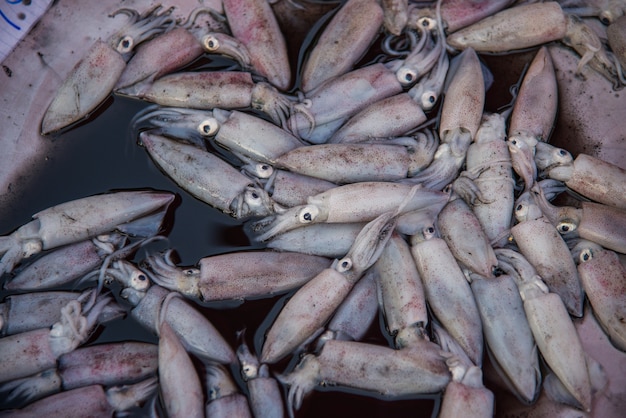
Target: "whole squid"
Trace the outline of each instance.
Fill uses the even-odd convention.
[[[0,237],[0,254],[4,254],[0,260],[0,274],[11,271],[19,261],[42,251],[77,242],[116,230],[130,232],[140,230],[145,223],[153,230],[153,215],[158,214],[162,217],[176,196],[167,192],[139,191],[122,191],[113,193],[97,195],[75,200],[57,205],[39,212],[33,216],[34,220],[22,226],[9,235]]]
[[[59,89],[49,106],[42,120],[41,131],[44,136],[57,131],[88,116],[109,95],[123,71],[134,47],[146,39],[164,31],[172,29],[175,23],[171,16],[172,8],[161,12],[161,6],[157,6],[145,14],[140,16],[136,11],[128,9],[121,9],[112,16],[126,13],[129,17],[129,22],[125,27],[110,37],[107,41],[97,40],[85,57],[78,62],[64,83]]]

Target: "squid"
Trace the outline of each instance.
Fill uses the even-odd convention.
[[[611,52],[606,50],[597,34],[578,17],[563,10],[557,1],[541,3],[525,4],[509,8],[486,18],[470,26],[451,34],[447,39],[448,45],[460,50],[471,47],[480,52],[505,52],[527,48],[558,40],[571,47],[582,56],[577,69],[577,74],[582,74],[582,69],[588,64],[592,69],[601,74],[617,87],[623,85],[624,77],[619,64]]]
[[[11,280],[5,283],[4,288],[10,290],[42,290],[70,283],[88,273],[103,263],[105,259],[120,249],[127,242],[127,237],[121,234],[115,233],[107,235],[103,234],[90,240],[87,240],[64,246],[40,257],[20,270]]]
[[[71,351],[86,341],[96,324],[97,319],[106,305],[112,302],[112,298],[107,296],[96,299],[94,303],[86,303],[84,308],[78,300],[69,301],[61,310],[61,319],[50,327],[41,328],[1,338],[0,343],[2,361],[0,361],[0,383],[25,377],[55,367],[58,359],[62,355]]]
[[[126,288],[122,290],[122,296],[134,306],[131,312],[131,317],[154,334],[158,334],[158,325],[154,318],[164,321],[168,324],[187,351],[206,362],[229,364],[235,362],[235,354],[230,346],[211,322],[194,307],[182,299],[170,295],[179,295],[157,285],[153,285],[148,289],[142,292],[132,288]],[[143,271],[126,261],[116,274],[133,275],[144,275]],[[109,269],[109,274],[113,273]]]
[[[70,390],[90,385],[99,384],[105,386],[117,386],[146,379],[156,374],[158,359],[157,360],[158,347],[154,344],[139,342],[124,342],[95,345],[74,350],[59,357],[57,366],[35,375],[4,384],[0,389],[1,391],[10,390],[5,400],[9,402],[18,399],[22,402],[30,403],[41,398],[57,393],[63,390]]]
[[[463,349],[474,365],[481,366],[483,353],[483,342],[481,318],[469,285],[461,269],[444,240],[435,236],[435,227],[425,228],[425,232],[411,236],[411,254],[417,267],[425,291],[426,299],[434,315]]]
[[[123,412],[138,406],[153,396],[156,391],[158,383],[156,378],[150,378],[132,385],[114,386],[106,389],[101,385],[92,385],[66,391],[47,397],[18,410],[8,410],[0,412],[0,416],[28,418],[34,416],[53,416],[74,417],[97,416],[111,416],[116,412]]]
[[[301,358],[295,369],[287,374],[279,375],[278,379],[289,388],[287,399],[288,410],[299,409],[305,395],[319,385],[336,385],[365,390],[376,396],[391,398],[404,395],[412,395],[434,393],[441,391],[447,386],[451,378],[440,347],[430,341],[422,340],[415,346],[397,350],[388,347],[360,342],[331,340],[326,342],[318,355],[308,354]]]
[[[479,128],[485,99],[485,89],[483,76],[479,60],[475,52],[470,48],[464,51],[458,58],[459,62],[458,68],[449,85],[443,105],[439,128],[439,135],[441,142],[435,154],[433,162],[425,169],[415,176],[408,180],[413,184],[420,183],[425,187],[437,190],[441,190],[456,178],[465,160],[467,150]]]
[[[154,220],[162,218],[176,196],[167,192],[143,191],[122,191],[113,193],[92,196],[63,203],[41,211],[34,215],[32,221],[20,227],[10,235],[0,237],[0,275],[11,271],[22,259],[30,257],[42,251],[81,241],[116,230],[129,233],[145,233],[146,225],[150,231],[154,231]]]
[[[578,237],[595,242],[609,249],[626,254],[626,210],[620,209],[607,205],[591,202],[581,202],[581,207],[564,206],[558,207],[550,204],[540,188],[533,188],[532,193],[535,201],[545,215],[564,238]]]
[[[278,126],[287,127],[289,116],[300,115],[311,124],[315,124],[314,116],[304,103],[295,103],[288,97],[266,82],[254,81],[251,72],[235,71],[212,71],[210,72],[184,72],[167,75],[158,79],[142,90],[137,93],[136,97],[164,106],[200,109],[204,110],[217,108],[228,109],[241,109],[250,108],[266,113]]]
[[[61,320],[61,309],[73,300],[82,304],[90,297],[92,290],[88,290],[82,293],[65,291],[34,292],[7,296],[0,306],[0,336],[11,335],[48,327]],[[125,314],[125,310],[117,304],[107,304],[97,318],[97,323],[103,323],[122,318]]]
[[[411,137],[400,138],[383,142],[350,144],[337,144],[333,143],[313,145],[293,149],[278,157],[275,162],[276,167],[339,184],[372,181],[384,182],[398,180],[409,177],[422,170],[430,164],[434,155],[437,143],[435,137],[423,134],[419,142]]]
[[[259,241],[264,241],[289,230],[306,225],[322,222],[331,223],[364,222],[370,221],[382,213],[402,207],[399,217],[401,222],[402,216],[408,216],[416,212],[426,213],[426,218],[430,218],[438,213],[448,200],[449,194],[412,185],[384,182],[361,182],[340,186],[314,196],[309,197],[306,205],[296,206],[274,216],[269,217],[257,222],[253,226],[253,230],[260,233],[257,237]]]
[[[252,70],[250,57],[247,48],[237,39],[224,33],[210,31],[214,24],[224,19],[219,10],[203,7],[192,11],[186,22],[182,23],[176,28],[140,45],[118,80],[113,90],[118,94],[137,96],[157,79],[189,64],[199,57],[204,53],[224,55],[235,59],[243,70]],[[209,13],[216,22],[209,22],[210,29],[195,26],[195,20],[200,13]]]
[[[626,170],[592,156],[581,153],[572,162],[571,155],[563,156],[559,150],[558,155],[545,171],[548,178],[564,182],[567,187],[592,200],[610,206],[626,210],[626,193],[624,193],[623,186],[626,182]]]
[[[243,159],[250,159],[258,163],[274,164],[278,157],[288,152],[303,146],[303,142],[286,131],[271,123],[260,118],[238,111],[229,111],[216,108],[209,111],[179,108],[164,107],[155,109],[136,119],[134,124],[138,126],[146,121],[153,127],[158,127],[163,134],[189,140],[200,139],[211,139],[221,146]]]
[[[385,212],[367,224],[359,234],[351,248],[345,257],[335,260],[330,267],[325,269],[299,289],[288,301],[268,331],[263,346],[260,360],[264,363],[274,363],[293,351],[326,322],[368,268],[377,261],[395,226],[395,212]]]
[[[477,192],[464,197],[476,216],[486,236],[492,245],[504,247],[511,224],[514,202],[514,183],[511,158],[506,142],[505,126],[506,118],[503,114],[493,114],[484,114],[481,124],[474,141],[467,150],[466,169],[453,184],[453,190],[457,190],[456,184],[468,177],[472,180]],[[463,187],[459,192],[471,190],[471,188]]]
[[[198,262],[199,268],[177,268],[170,259],[171,252],[167,252],[164,257],[152,256],[146,260],[152,271],[151,277],[157,284],[192,298],[197,298],[202,301],[231,300],[242,300],[247,298],[262,297],[285,292],[303,285],[327,267],[328,259],[324,257],[293,252],[250,251],[246,252],[236,252],[206,257]]]
[[[589,241],[582,240],[572,249],[573,254],[577,254],[578,270],[581,281],[596,317],[613,345],[619,349],[626,352],[626,327],[623,320],[626,310],[626,270],[620,261],[616,253]]]
[[[306,92],[301,100],[310,114],[293,114],[288,121],[288,129],[297,136],[311,143],[318,144],[327,142],[346,121],[362,111],[357,120],[365,118],[370,127],[379,122],[376,115],[387,114],[398,108],[397,101],[408,103],[409,98],[401,94],[405,88],[411,87],[437,63],[443,49],[444,41],[440,35],[433,46],[422,48],[432,36],[423,33],[423,42],[417,44],[411,54],[402,59],[368,65],[328,80],[314,89]],[[412,115],[408,112],[402,112],[404,126],[419,124],[421,109],[416,103],[409,103],[411,107],[417,109],[418,115]],[[387,123],[383,123],[383,128],[376,131],[383,132],[391,126]],[[400,97],[377,104],[381,100],[400,95]],[[356,121],[350,125],[359,125]],[[306,119],[310,115],[312,119]]]
[[[285,416],[284,405],[280,388],[276,379],[270,376],[269,367],[265,364],[260,364],[256,356],[251,353],[245,342],[242,342],[237,349],[237,354],[241,367],[241,374],[246,384],[249,394],[249,402],[250,408],[254,417],[274,418],[281,418]]]
[[[174,418],[204,418],[204,397],[200,379],[190,358],[180,341],[167,322],[162,322],[159,327],[158,362],[159,387],[164,406],[168,416]]]
[[[291,71],[287,51],[286,42],[270,4],[265,0],[252,0],[248,1],[232,0],[222,0],[223,8],[233,36],[247,48],[251,64],[257,73],[266,78],[270,84],[281,90],[287,90],[291,83]]]
[[[538,356],[534,339],[523,308],[523,303],[514,277],[503,273],[497,277],[488,279],[477,274],[470,274],[471,287],[480,315],[483,326],[486,348],[491,363],[513,393],[525,403],[531,403],[537,398],[541,385],[541,375]]]
[[[143,131],[139,136],[140,141],[157,165],[185,190],[202,201],[238,219],[255,215],[263,216],[273,213],[277,206],[263,189],[253,183],[255,182],[215,155],[191,145],[172,140],[160,135],[159,130]]]
[[[408,243],[398,233],[394,232],[378,260],[372,268],[377,274],[377,280],[385,323],[389,334],[393,336],[396,348],[401,349],[411,345],[415,337],[422,337],[426,335],[426,328],[429,322],[426,304],[425,290],[414,261]]]
[[[574,261],[567,245],[541,207],[529,193],[525,193],[516,201],[515,215],[519,223],[511,228],[510,232],[520,251],[536,270],[550,290],[561,297],[570,314],[577,317],[581,317],[583,313],[583,304],[584,296]]]
[[[496,253],[500,262],[500,266],[505,272],[514,276],[522,298],[527,319],[539,350],[548,365],[567,390],[576,400],[580,408],[589,413],[591,406],[591,385],[585,353],[575,328],[560,297],[556,293],[551,293],[537,272],[523,256],[511,250],[497,248]]]
[[[92,112],[108,97],[122,73],[131,54],[135,47],[146,39],[173,28],[175,22],[171,16],[172,8],[161,12],[161,6],[157,6],[143,15],[139,15],[136,11],[128,9],[122,9],[116,12],[112,17],[118,14],[127,14],[129,18],[128,24],[106,41],[97,40],[90,50],[77,64],[56,94],[45,113],[41,125],[41,133],[45,135],[58,131],[86,117]]]
[[[208,365],[205,375],[205,384],[207,395],[204,413],[206,417],[226,418],[233,417],[252,418],[252,414],[247,397],[240,392],[237,385],[234,381],[229,372],[221,365]]]
[[[492,247],[477,217],[464,200],[459,198],[449,201],[439,214],[437,221],[439,233],[458,262],[472,271],[488,278],[493,278],[498,263]]]
[[[302,91],[308,92],[318,87],[326,81],[344,74],[351,70],[353,66],[365,53],[380,31],[383,20],[383,9],[375,0],[350,0],[341,6],[324,29],[314,47],[308,56],[302,69],[301,84]]]
[[[472,1],[471,3],[445,0],[440,1],[440,10],[438,13],[435,6],[424,7],[410,6],[407,24],[408,28],[417,28],[422,25],[424,18],[437,20],[437,15],[440,15],[442,29],[451,34],[461,29],[492,15],[513,3],[513,0],[484,0]]]
[[[537,177],[537,167],[534,159],[538,142],[547,142],[556,116],[558,95],[556,77],[550,53],[546,47],[542,47],[537,53],[526,73],[523,81],[512,112],[507,143],[511,156],[513,169],[524,181],[525,191],[529,190],[535,182]]]
[[[338,258],[347,253],[358,234],[366,223],[363,222],[353,222],[349,223],[320,223],[308,225],[293,229],[282,233],[267,241],[267,247],[281,251],[291,251],[333,258]]]

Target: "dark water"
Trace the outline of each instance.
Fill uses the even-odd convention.
[[[194,265],[202,258],[210,255],[261,247],[250,242],[243,229],[242,223],[201,202],[185,192],[156,168],[143,148],[137,144],[130,125],[132,118],[147,105],[141,101],[114,96],[88,121],[70,130],[54,140],[54,148],[43,167],[38,168],[39,174],[34,186],[9,208],[8,215],[0,218],[0,234],[5,235],[30,220],[32,215],[39,211],[63,202],[95,194],[124,189],[150,189],[171,191],[179,196],[167,231],[168,241],[139,252],[134,260],[139,261],[149,252],[174,247],[180,259],[179,265]],[[405,399],[392,401],[363,396],[353,391],[323,388],[308,395],[297,417],[317,417],[322,415],[330,417],[360,416],[365,417],[429,417],[438,404],[438,399]],[[243,302],[221,303],[198,307],[217,328],[233,347],[237,345],[236,332],[245,329],[249,346],[260,349],[264,333],[285,300],[284,294],[276,297]],[[157,342],[157,338],[130,319],[122,319],[100,327],[87,344],[131,340],[140,340]],[[378,323],[374,323],[366,340],[378,344],[387,344]],[[285,367],[294,363],[286,361],[274,368],[274,372],[283,372]],[[2,300],[10,293],[0,290]],[[238,379],[238,370],[233,369],[233,373]]]

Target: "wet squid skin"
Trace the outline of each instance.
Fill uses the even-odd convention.
[[[74,350],[59,357],[57,366],[32,376],[17,381],[14,386],[11,381],[2,388],[4,392],[10,386],[11,391],[5,400],[10,402],[18,398],[22,404],[27,404],[37,400],[65,390],[70,390],[96,384],[108,386],[116,386],[149,378],[156,374],[158,361],[157,356],[158,348],[155,344],[139,342],[119,342],[114,343],[95,345]]]

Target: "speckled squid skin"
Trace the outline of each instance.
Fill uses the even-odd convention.
[[[490,279],[472,275],[471,289],[481,316],[486,343],[492,355],[515,389],[517,395],[529,403],[536,399],[540,387],[541,377],[539,370],[539,360],[534,341],[523,307],[523,303],[514,279],[508,275],[503,275]]]
[[[243,43],[248,49],[252,66],[259,74],[267,78],[270,83],[282,91],[289,88],[291,81],[291,73],[285,40],[272,9],[266,0],[223,0],[224,10],[234,37]]]
[[[598,158],[585,154],[579,154],[574,161],[573,170],[569,179],[565,179],[566,185],[573,190],[595,201],[608,205],[626,210],[626,170],[615,165],[604,161]]]
[[[505,141],[505,117],[500,114],[485,115],[474,140],[467,150],[466,161],[466,170],[472,175],[480,174],[472,180],[482,196],[482,200],[476,199],[470,206],[478,219],[486,236],[494,246],[506,246],[506,236],[503,236],[510,227],[511,223],[514,203],[514,188],[515,184],[512,173],[511,157]]]
[[[465,351],[474,364],[482,365],[483,347],[482,325],[477,306],[468,283],[456,260],[450,251],[445,241],[440,238],[433,238],[412,245],[411,252],[416,264],[425,289],[427,300],[434,314],[450,334]]]
[[[379,32],[383,21],[383,10],[376,0],[349,0],[343,4],[325,28],[308,57],[302,71],[301,89],[306,93],[319,86],[327,80],[347,73],[372,43]]]
[[[608,26],[607,35],[609,44],[616,57],[619,61],[623,69],[626,68],[626,16],[621,16]]]
[[[204,396],[199,377],[191,360],[175,333],[167,323],[163,322],[159,327],[160,333],[158,348],[158,367],[160,391],[165,409],[169,417],[176,418],[204,418]]]
[[[181,298],[175,298],[168,302],[168,307],[165,312],[159,313],[163,302],[170,292],[164,288],[153,284],[148,290],[142,300],[131,310],[131,316],[144,327],[156,334],[159,326],[155,321],[160,315],[184,347],[198,357],[205,361],[216,362],[226,364],[233,363],[236,359],[234,351],[214,326],[198,310]]]
[[[71,124],[87,116],[109,95],[126,66],[126,62],[120,54],[106,42],[98,40],[83,59],[76,65],[54,98],[44,116],[41,128],[41,134],[47,135]]]
[[[485,99],[485,90],[481,66],[477,54],[472,48],[468,48],[459,56],[461,60],[446,92],[440,119],[439,134],[444,143],[447,134],[461,128],[469,132],[473,139],[480,125]]]
[[[447,39],[448,44],[454,48],[461,49],[472,48],[480,52],[504,52],[531,47],[563,38],[567,31],[567,18],[560,6],[557,2],[545,2],[518,6],[506,9],[452,34]]]
[[[324,257],[303,254],[294,252],[252,251],[222,254],[204,258],[199,261],[200,273],[198,286],[203,301],[220,300],[229,300],[268,295],[289,291],[303,285],[323,270],[328,267],[330,260]]]
[[[558,106],[558,90],[556,76],[550,53],[545,46],[538,50],[525,75],[518,94],[516,98],[509,125],[509,136],[525,133],[533,136],[538,140],[547,141],[553,128]]]
[[[580,237],[597,243],[609,249],[622,253],[626,253],[626,210],[617,209],[610,206],[589,202],[582,202],[582,215],[581,220],[576,230]]]
[[[396,95],[386,98],[372,104],[352,117],[329,139],[329,143],[348,142],[359,142],[374,138],[384,138],[400,136],[424,123],[427,119],[421,106],[406,93]]]
[[[399,234],[394,233],[377,262],[373,267],[378,273],[378,281],[386,325],[390,334],[396,336],[401,330],[417,324],[419,328],[424,328],[428,325],[425,291],[410,250],[408,243]],[[396,344],[402,347],[404,341],[396,341]]]
[[[438,216],[437,225],[441,236],[447,244],[454,257],[462,264],[474,272],[488,278],[494,278],[493,270],[498,263],[494,252],[489,240],[483,230],[480,222],[470,207],[461,199],[456,199],[447,203]]]
[[[316,127],[310,132],[310,123],[306,117],[298,112],[289,119],[289,128],[294,134],[313,143],[324,143],[333,135],[348,118],[375,102],[402,92],[402,87],[397,80],[395,73],[388,69],[383,64],[377,63],[360,68],[327,81],[315,89],[306,94],[306,98],[311,100],[311,107],[307,109],[314,116]]]
[[[130,381],[137,381],[147,378],[156,373],[158,362],[158,348],[156,344],[129,341],[96,345],[78,349],[60,356],[58,362],[58,369],[63,381],[63,389],[68,390],[97,383],[106,386],[115,385]]]
[[[374,391],[389,396],[432,393],[442,390],[450,380],[449,372],[443,358],[439,355],[440,348],[433,343],[425,341],[415,347],[396,350],[387,347],[358,342],[330,340],[326,343],[317,359],[320,365],[319,381],[332,382],[344,386]]]
[[[224,109],[243,108],[250,106],[254,84],[250,73],[238,71],[204,72],[178,73],[165,76],[157,80],[145,90],[140,93],[139,97],[146,100],[165,106],[188,107],[199,109],[211,109],[216,107]]]
[[[115,410],[108,402],[106,393],[101,385],[91,385],[84,387],[58,393],[35,402],[19,410],[0,411],[0,416],[5,417],[18,417],[29,418],[35,416],[49,416],[47,417],[62,416],[68,418],[76,418],[90,416],[97,416],[106,417],[113,416]]]
[[[488,418],[493,416],[494,412],[494,394],[482,385],[482,371],[478,368],[472,365],[468,370],[463,378],[459,381],[453,379],[446,387],[444,393],[440,411],[438,417],[441,418],[454,418],[462,416],[468,418]]]
[[[326,322],[352,289],[354,283],[349,282],[344,275],[331,268],[327,268],[321,272],[313,279],[299,289],[284,307],[267,334],[260,359],[261,363],[274,363],[296,349],[298,345],[305,341],[321,325]],[[309,325],[312,318],[316,318],[314,325]]]
[[[289,207],[305,205],[309,196],[320,194],[337,186],[336,184],[328,181],[283,170],[275,170],[276,175],[271,187],[271,196],[274,201],[281,205]]]
[[[526,296],[522,294],[525,312],[539,350],[550,367],[567,389],[577,400],[585,411],[591,411],[591,386],[584,351],[575,328],[561,299],[556,293],[544,293],[535,297]]]
[[[576,267],[567,245],[556,229],[544,216],[538,219],[523,221],[511,228],[511,233],[521,252],[535,268],[547,285],[550,291],[560,295],[569,313],[574,316],[581,317],[583,306],[583,295]]]
[[[47,327],[8,336],[0,339],[0,351],[2,360],[0,363],[0,383],[6,382],[31,375],[55,367],[58,356],[50,345],[49,340],[50,328]]]
[[[297,148],[282,155],[276,159],[276,166],[301,174],[340,184],[370,181],[393,181],[407,178],[413,155],[410,148],[402,145],[389,144],[384,143],[352,144],[319,144]]]
[[[274,164],[277,158],[286,153],[302,147],[303,143],[287,131],[265,120],[240,111],[223,111],[219,109],[213,109],[212,114],[219,122],[219,129],[215,137],[216,141],[232,152],[237,152],[249,157],[257,162]]]
[[[626,315],[626,271],[615,252],[606,250],[594,251],[591,259],[580,263],[578,267],[579,275],[587,296],[598,320],[614,346],[626,352],[626,325],[623,319]]]
[[[179,27],[139,46],[117,81],[114,89],[128,95],[139,96],[155,80],[186,65],[204,53],[203,47],[196,37],[185,28]]]

